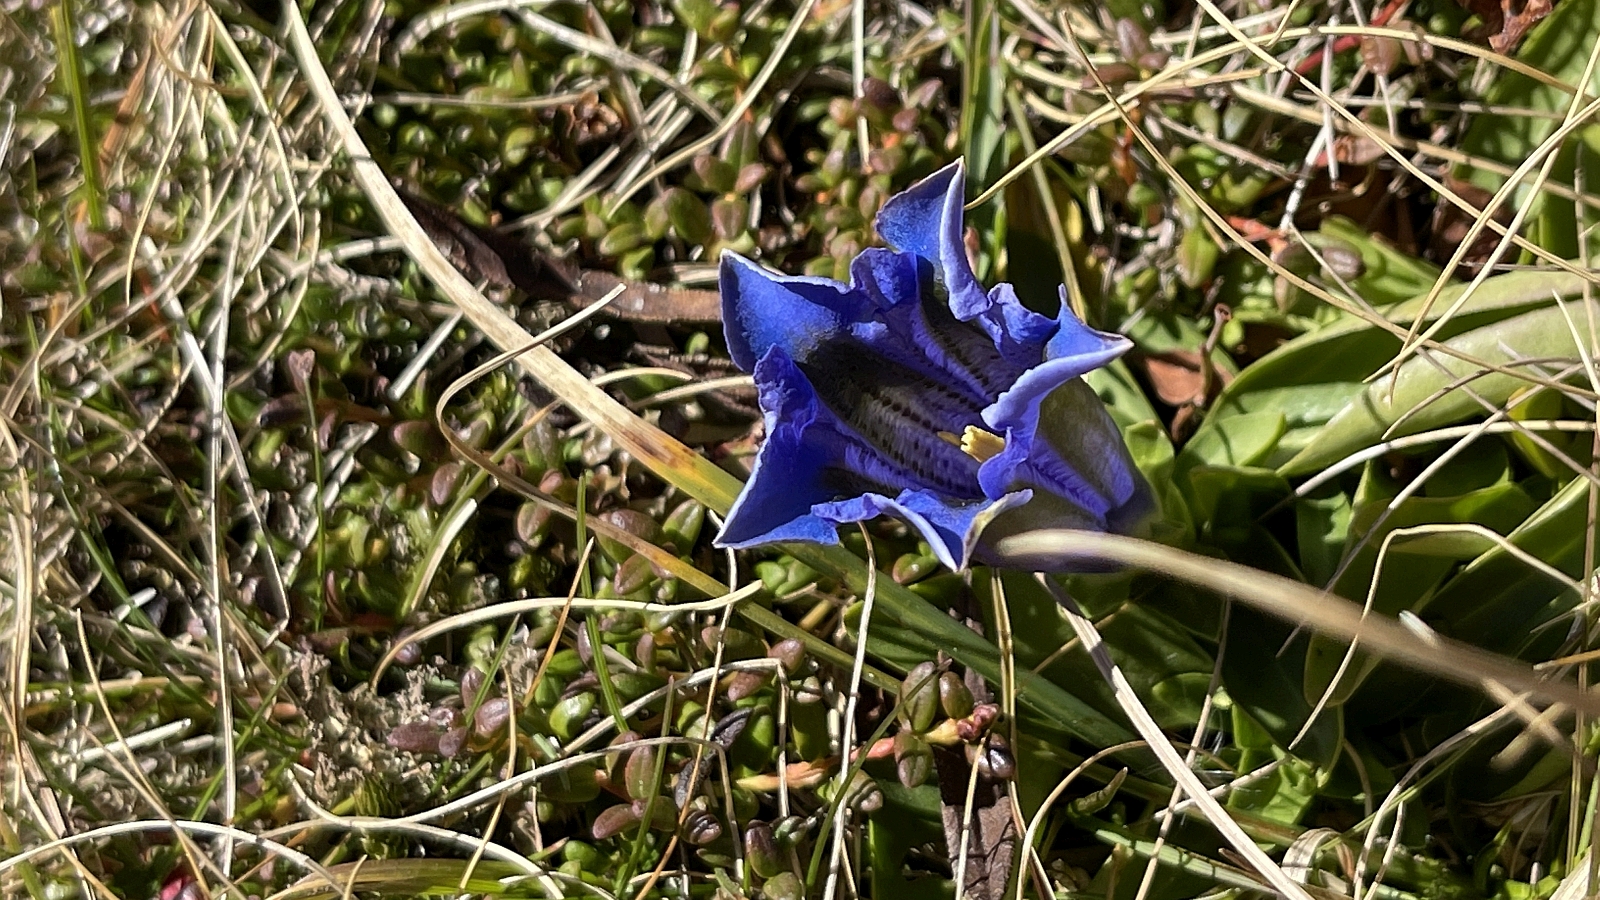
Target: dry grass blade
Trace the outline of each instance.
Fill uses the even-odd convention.
[[[1118,703],[1133,723],[1136,730],[1158,757],[1166,770],[1234,850],[1255,867],[1258,873],[1287,900],[1312,900],[1305,887],[1293,879],[1247,835],[1208,790],[1181,757],[1150,715],[1110,656],[1094,625],[1077,607],[1076,603],[1047,576],[1039,575],[1038,579],[1063,607],[1079,639],[1112,689]]]
[[[371,157],[340,102],[297,6],[289,2],[282,6],[300,68],[339,144],[349,157],[352,172],[386,226],[425,273],[495,345],[505,350],[527,346],[533,337],[483,295],[455,269],[430,240],[389,183],[386,175]],[[549,349],[537,346],[517,359],[524,370],[614,439],[645,466],[715,510],[727,511],[740,487],[736,479],[645,421],[591,384]]]

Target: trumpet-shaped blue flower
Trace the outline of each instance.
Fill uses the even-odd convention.
[[[732,253],[723,256],[719,281],[727,340],[733,361],[754,376],[767,432],[750,477],[716,540],[720,547],[743,548],[775,541],[838,542],[837,525],[892,514],[914,526],[946,566],[960,570],[972,562],[1050,568],[1050,558],[997,559],[993,539],[1041,526],[1128,531],[1151,509],[1150,494],[1108,413],[1080,376],[1111,361],[1130,348],[1127,338],[1090,329],[1063,305],[1053,320],[1022,307],[1009,283],[984,291],[968,262],[962,235],[963,168],[956,162],[886,202],[875,225],[893,249],[868,249],[852,262],[850,286],[822,278],[777,276]]]

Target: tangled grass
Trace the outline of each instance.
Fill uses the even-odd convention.
[[[0,6],[0,471],[5,511],[0,610],[5,693],[0,888],[7,896],[316,897],[435,894],[772,897],[1183,897],[1245,892],[1368,898],[1567,898],[1592,894],[1594,466],[1591,154],[1600,22],[1593,0],[1505,8],[1447,2],[1049,6],[1025,0],[944,8],[900,2],[337,2],[276,6],[61,1]],[[1055,580],[998,572],[949,573],[899,525],[877,522],[831,547],[729,556],[710,547],[758,439],[748,381],[732,373],[702,295],[725,248],[786,271],[842,278],[886,196],[960,155],[975,186],[968,246],[980,274],[1047,306],[1062,283],[1076,312],[1139,348],[1094,381],[1163,502],[1154,542],[1044,533],[1120,570]],[[650,316],[573,309],[566,268],[673,286]]]

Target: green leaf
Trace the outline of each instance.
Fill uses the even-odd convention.
[[[1309,584],[1326,584],[1333,578],[1349,533],[1351,514],[1351,499],[1345,492],[1338,491],[1321,498],[1300,498],[1295,504],[1299,562]]]
[[[1248,561],[1259,567],[1283,571],[1283,567],[1263,558],[1257,540],[1262,537],[1274,547],[1277,541],[1261,533],[1259,522],[1291,494],[1287,480],[1271,469],[1231,466],[1195,465],[1178,482],[1186,490],[1189,505],[1200,533],[1221,551],[1232,553],[1236,550],[1248,554]]]
[[[917,662],[935,658],[941,651],[977,672],[993,685],[1000,684],[999,652],[995,644],[954,619],[917,594],[884,575],[875,580],[876,607],[871,625],[868,648],[872,656],[907,670]],[[1069,691],[1056,682],[1020,668],[1017,674],[1019,713],[1031,728],[1058,735],[1064,732],[1097,746],[1108,746],[1132,739],[1131,730],[1077,695],[1078,683]],[[835,573],[846,588],[860,597],[866,594],[866,568],[845,548],[796,543],[783,547],[788,553],[817,570]]]
[[[1481,551],[1481,539],[1467,542],[1437,534],[1397,538],[1384,549],[1385,538],[1395,531],[1430,524],[1474,523],[1499,532],[1509,532],[1534,511],[1536,504],[1519,485],[1504,482],[1452,497],[1413,496],[1393,506],[1398,489],[1377,466],[1369,466],[1356,499],[1350,529],[1351,543],[1361,542],[1334,587],[1334,592],[1359,602],[1368,601],[1374,613],[1391,617],[1403,610],[1422,613],[1441,581],[1459,563]],[[1304,688],[1306,698],[1313,703],[1326,694],[1331,705],[1344,704],[1376,667],[1380,661],[1360,651],[1349,653],[1347,643],[1317,636],[1308,645]]]
[[[1288,825],[1298,825],[1317,796],[1317,780],[1315,767],[1302,760],[1287,756],[1265,777],[1254,780],[1233,790],[1228,797],[1227,807],[1232,810],[1249,812],[1268,820]]]
[[[1235,416],[1273,411],[1283,415],[1286,428],[1274,451],[1262,464],[1281,467],[1315,439],[1323,426],[1366,389],[1365,380],[1391,360],[1402,348],[1398,337],[1352,316],[1286,344],[1246,368],[1221,393],[1196,438]],[[1565,273],[1517,271],[1489,279],[1473,292],[1439,335],[1442,340],[1493,323],[1533,307],[1581,295],[1585,280]],[[1460,299],[1467,285],[1455,285],[1444,290],[1422,318],[1423,323],[1434,322]],[[1423,310],[1426,293],[1386,311],[1388,319],[1407,328]]]
[[[382,891],[398,895],[455,894],[464,891],[495,896],[507,893],[516,882],[505,880],[525,873],[521,869],[504,862],[437,859],[388,859],[384,860],[366,860],[327,867],[337,883],[329,884],[319,875],[308,876],[278,895],[283,900],[332,900],[355,892]]]
[[[913,847],[923,844],[940,845],[944,839],[940,818],[938,789],[930,784],[907,790],[891,777],[878,782],[884,800],[883,807],[868,819],[867,828],[868,853],[871,861],[872,897],[903,897],[909,900],[945,900],[954,894],[954,886],[952,880],[925,874],[908,880],[905,858]]]
[[[1540,629],[1568,612],[1579,598],[1570,586],[1537,569],[1498,545],[1475,559],[1442,587],[1429,605],[1430,623],[1441,632],[1503,653],[1526,654],[1534,642],[1550,643],[1563,637],[1564,628]],[[1507,535],[1509,545],[1576,580],[1582,577],[1586,545],[1589,484],[1584,478],[1575,478]]]
[[[1313,440],[1280,470],[1289,475],[1309,473],[1389,438],[1419,433],[1483,415],[1485,408],[1473,395],[1496,407],[1505,404],[1513,393],[1529,384],[1525,378],[1497,372],[1485,374],[1481,365],[1436,352],[1429,359],[1419,355],[1408,360],[1392,376],[1377,380],[1358,394],[1318,432]],[[1579,304],[1571,303],[1532,310],[1455,336],[1444,343],[1459,354],[1494,365],[1511,366],[1524,359],[1580,356],[1571,330],[1600,308],[1585,311]],[[1462,382],[1470,382],[1471,392],[1453,389]]]
[[[1302,632],[1290,639],[1292,627],[1240,604],[1231,608],[1222,665],[1222,680],[1235,707],[1269,735],[1275,745],[1329,769],[1341,753],[1342,727],[1336,710],[1324,710],[1296,746],[1289,747],[1310,715],[1311,708],[1301,687],[1309,636]],[[1240,743],[1240,728],[1235,725],[1235,741]]]
[[[1074,579],[1074,596],[1089,609],[1099,611],[1097,626],[1113,658],[1158,722],[1165,728],[1193,728],[1199,709],[1192,685],[1183,685],[1182,676],[1199,677],[1201,697],[1213,667],[1212,659],[1186,629],[1160,611],[1138,604],[1094,598],[1077,590],[1086,579]],[[1040,674],[1057,684],[1071,687],[1098,709],[1114,717],[1121,710],[1088,655],[1078,649],[1063,655],[1059,649],[1072,643],[1076,635],[1053,599],[1029,575],[1008,572],[1002,575],[1017,667],[1031,670],[1050,660]],[[977,579],[974,588],[983,599],[982,608],[992,610],[985,579]],[[1114,579],[1125,592],[1125,576],[1093,576],[1102,580]]]
[[[1285,415],[1279,410],[1266,410],[1261,412],[1225,417],[1213,427],[1201,430],[1188,442],[1177,458],[1176,467],[1180,477],[1197,465],[1248,467],[1258,465],[1273,452],[1286,429]]]

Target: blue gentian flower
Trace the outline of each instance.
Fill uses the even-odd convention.
[[[754,376],[767,432],[748,480],[715,542],[730,549],[781,541],[838,543],[837,526],[890,513],[914,526],[944,564],[957,571],[973,563],[1052,568],[1050,558],[999,559],[992,542],[1004,535],[1042,527],[1130,531],[1151,509],[1150,493],[1108,412],[1080,376],[1112,361],[1132,346],[1126,338],[1090,329],[1063,304],[1055,319],[1025,309],[1008,283],[985,292],[970,266],[963,240],[964,170],[958,161],[885,202],[876,229],[894,249],[867,249],[852,262],[849,286],[824,278],[774,275],[732,252],[722,256],[720,286],[727,342],[733,362]]]

